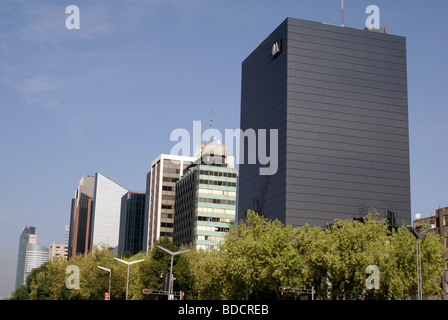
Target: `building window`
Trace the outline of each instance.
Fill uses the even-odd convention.
[[[199,203],[200,202],[207,203],[219,204],[230,205],[235,205],[236,203],[236,201],[232,200],[219,199],[209,198],[201,198],[202,197],[198,198]]]
[[[179,169],[164,167],[163,170],[164,173],[173,173],[178,174],[180,173],[180,169]]]

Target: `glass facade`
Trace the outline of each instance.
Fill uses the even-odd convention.
[[[26,283],[26,278],[31,271],[35,268],[39,267],[44,263],[48,261],[49,257],[49,249],[40,245],[36,244],[37,237],[35,231],[36,227],[30,227],[26,226],[20,236],[19,241],[18,259],[17,266],[16,279],[16,283],[15,287],[16,289],[20,287]]]
[[[93,213],[91,216],[91,231],[89,251],[92,251],[95,247],[104,245],[110,248],[114,248],[118,246],[119,240],[120,217],[121,207],[121,198],[129,191],[98,172],[95,176],[95,188],[93,208]]]
[[[236,196],[237,174],[236,169],[222,166],[217,166],[200,164],[192,167],[185,174],[176,184],[176,193],[174,223],[174,242],[176,245],[187,244],[193,244],[197,249],[210,250],[214,249],[223,241],[225,236],[231,225],[235,223],[236,209]]]
[[[120,229],[120,233],[118,251],[118,255],[122,255],[123,253],[128,251],[132,254],[136,254],[139,252],[143,251],[144,235],[144,225],[145,203],[146,193],[141,193],[129,192],[122,197],[121,208]]]
[[[399,36],[288,18],[245,59],[242,69],[241,130],[278,129],[278,172],[270,176],[259,176],[259,164],[239,164],[239,218],[244,218],[246,210],[252,209],[272,219],[278,219],[284,223],[299,226],[306,224],[322,226],[337,219],[350,219],[365,216],[371,208],[376,208],[381,218],[387,218],[398,225],[410,222],[410,190],[406,51],[406,38]],[[281,43],[281,51],[272,57],[271,50],[274,43]],[[240,141],[244,148],[247,155],[247,145]]]

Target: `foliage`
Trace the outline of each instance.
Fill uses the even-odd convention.
[[[389,228],[385,220],[378,220],[375,213],[367,215],[363,220],[338,220],[324,228],[305,226],[296,228],[266,219],[252,211],[248,211],[246,219],[230,229],[219,249],[211,251],[199,251],[190,246],[177,247],[165,237],[157,244],[172,251],[190,250],[184,254],[175,256],[173,262],[174,292],[183,291],[186,299],[243,299],[246,295],[250,299],[287,299],[298,298],[297,294],[287,291],[283,292],[282,288],[315,288],[317,299],[408,299],[415,296],[417,291],[416,260],[416,241],[404,225],[396,230]],[[101,300],[109,286],[109,274],[97,266],[111,269],[111,300],[124,300],[126,296],[127,265],[117,261],[107,248],[103,247],[69,261],[54,259],[33,270],[27,278],[27,284],[14,292],[11,299],[20,300]],[[147,254],[141,253],[134,255],[126,253],[120,258],[129,261],[144,259],[141,263],[131,265],[130,270],[128,299],[167,299],[166,295],[144,295],[142,289],[162,290],[162,273],[170,270],[171,256],[155,245]],[[444,248],[438,236],[428,233],[421,241],[423,290],[424,298],[440,292],[439,280],[443,270],[442,264]],[[376,265],[380,271],[379,289],[366,290],[367,273],[365,268],[370,265]],[[70,264],[79,267],[80,288],[68,290],[65,284],[67,278],[66,269]]]

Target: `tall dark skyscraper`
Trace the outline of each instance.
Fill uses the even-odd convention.
[[[334,219],[351,219],[365,216],[371,208],[376,208],[381,218],[388,218],[391,224],[400,225],[404,221],[410,223],[410,191],[406,43],[405,37],[388,34],[383,30],[362,30],[296,19],[287,18],[243,61],[242,69],[241,129],[278,129],[278,171],[272,175],[259,175],[259,169],[262,165],[245,163],[240,165],[238,220],[244,217],[246,209],[252,209],[271,219],[278,219],[284,223],[298,226],[306,224],[324,226],[327,222],[332,223]],[[247,153],[247,139],[245,147]]]
[[[144,242],[145,202],[146,194],[128,191],[122,198],[121,201],[120,228],[118,250],[118,255],[120,256],[127,251],[133,254],[143,251]]]

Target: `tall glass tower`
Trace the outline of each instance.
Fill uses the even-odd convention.
[[[145,203],[146,193],[128,192],[122,197],[121,202],[120,229],[118,251],[119,256],[128,251],[132,254],[136,254],[143,251],[144,241]]]
[[[26,278],[31,271],[35,268],[39,267],[44,263],[48,261],[49,257],[49,248],[41,246],[36,243],[37,239],[37,236],[35,232],[35,227],[30,226],[26,226],[23,230],[20,236],[19,241],[18,259],[17,263],[16,282],[15,288],[17,289],[26,283]]]
[[[284,223],[299,226],[306,224],[323,226],[337,219],[350,219],[362,217],[375,208],[382,218],[387,218],[392,226],[410,222],[410,186],[406,49],[406,39],[400,36],[388,34],[385,29],[363,30],[291,18],[286,18],[242,63],[241,130],[278,129],[278,171],[272,175],[259,175],[259,164],[248,164],[246,159],[240,159],[239,174],[239,219],[244,217],[246,210],[252,209],[271,219],[278,219]],[[247,155],[247,143],[241,142]]]

